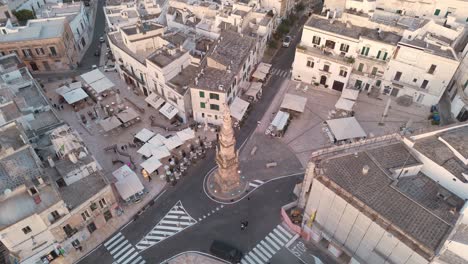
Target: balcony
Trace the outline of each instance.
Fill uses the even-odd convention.
[[[359,54],[358,55],[358,59],[361,59],[375,63],[377,63],[383,65],[390,61],[390,56],[388,56],[386,60],[381,59],[377,58],[374,56],[366,56]]]
[[[121,70],[123,71],[129,76],[138,82],[143,85],[145,85],[145,82],[138,77],[137,77],[135,73],[127,69],[124,65],[120,65]]]
[[[297,52],[300,52],[311,56],[323,58],[329,61],[331,61],[349,66],[353,64],[354,62],[354,58],[352,57],[347,57],[340,55],[335,55],[332,53],[320,48],[302,45],[298,45],[296,49]]]

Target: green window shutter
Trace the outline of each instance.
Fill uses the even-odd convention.
[[[386,53],[385,51],[383,58],[383,60],[386,60],[388,55],[387,51]]]
[[[361,51],[361,55],[364,55],[365,53],[366,47],[363,47]]]
[[[199,96],[202,98],[206,97],[205,96],[204,91],[199,91]]]
[[[370,49],[368,46],[366,49],[366,51],[365,55],[368,56]]]
[[[377,55],[377,59],[379,59],[381,54],[381,51],[379,50]]]
[[[438,16],[440,13],[440,9],[436,9],[434,13],[435,16]]]
[[[204,102],[200,102],[200,106],[201,108],[205,108],[206,106]]]

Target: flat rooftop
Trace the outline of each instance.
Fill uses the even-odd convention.
[[[249,55],[255,44],[255,39],[247,36],[242,36],[241,34],[229,31],[223,31],[218,39],[218,42],[213,45],[212,49],[208,52],[208,56],[212,59],[224,65],[231,65],[232,70],[236,71],[238,67],[242,66],[247,56]]]
[[[32,185],[36,181],[37,177],[42,175],[38,162],[33,155],[34,150],[29,146],[25,146],[8,155],[4,157],[0,160],[0,192],[2,195],[6,189],[14,190],[20,186],[24,184]]]
[[[170,49],[166,47],[161,47],[163,48],[158,49],[152,54],[147,58],[147,59],[158,66],[162,68],[165,67],[173,62],[179,58],[183,55],[189,51],[183,51],[177,48]]]
[[[50,20],[48,19],[33,20],[29,20],[27,25],[24,27],[19,27],[17,32],[4,35],[0,38],[0,42],[13,42],[33,40],[46,39],[53,38],[57,38],[62,36],[64,30],[64,26],[66,21],[65,18],[55,18]]]
[[[15,193],[10,197],[0,203],[0,230],[1,230],[22,220],[34,214],[38,214],[52,206],[60,201],[60,198],[55,190],[50,186],[45,186],[41,188],[40,187],[39,192],[40,201],[37,205],[34,199],[26,190],[19,193]]]
[[[144,32],[146,32],[160,29],[164,28],[164,27],[158,24],[149,22],[145,22],[140,25],[142,26],[134,25],[121,28],[121,29],[125,34],[130,36],[131,35],[141,34]]]
[[[394,45],[398,43],[401,39],[401,36],[391,32],[383,31],[378,32],[376,29],[372,29],[353,25],[350,23],[345,23],[338,20],[334,20],[331,24],[332,19],[327,19],[316,16],[311,16],[306,23],[306,27],[307,26],[336,34],[358,39],[361,37],[365,37],[372,40],[388,43]]]
[[[179,94],[183,95],[190,89],[186,88],[185,88],[194,83],[194,80],[196,76],[199,72],[200,71],[198,67],[191,65],[190,65],[185,68],[178,74],[171,79],[168,83],[169,86],[176,90]]]
[[[464,183],[468,183],[468,181],[463,174],[468,175],[468,166],[465,165],[448,146],[449,145],[465,158],[468,158],[468,125],[463,127],[443,132],[436,135],[419,139],[415,141],[414,148],[433,161],[444,168],[455,176],[456,178]],[[444,140],[448,145],[442,141],[440,139]]]
[[[403,39],[400,43],[406,46],[412,46],[423,50],[428,53],[453,60],[458,61],[456,55],[452,52],[450,48],[444,49],[441,48],[441,46],[431,44],[421,39],[416,39],[416,38],[411,40],[405,39]]]
[[[2,157],[6,156],[13,151],[15,151],[24,146],[25,146],[25,142],[21,136],[23,132],[22,133],[22,129],[19,128],[16,123],[10,123],[0,127],[0,157]]]
[[[101,190],[107,185],[104,180],[100,172],[96,172],[68,186],[57,188],[63,200],[66,204],[72,208],[74,208],[78,206],[96,194]]]
[[[151,54],[154,51],[141,52],[135,53],[132,51],[124,44],[123,39],[120,33],[121,32],[114,32],[107,35],[110,41],[120,49],[141,63],[145,65],[147,56]]]
[[[361,151],[353,154],[346,154],[321,160],[318,165],[323,170],[318,180],[324,182],[330,180],[352,195],[355,199],[372,209],[366,213],[372,214],[376,213],[398,229],[386,227],[388,231],[399,236],[399,230],[403,230],[403,235],[409,238],[401,240],[410,245],[414,239],[427,249],[424,253],[433,256],[435,251],[452,229],[459,216],[459,209],[463,206],[464,201],[421,173],[413,176],[403,176],[396,184],[387,171],[395,166],[400,167],[408,157],[408,152],[402,142],[394,143],[389,143],[389,145]],[[438,193],[444,193],[450,197],[446,200],[439,198]],[[369,169],[367,174],[363,174],[363,168],[366,164]],[[417,162],[410,156],[411,164]],[[393,154],[385,153],[390,150],[395,150]],[[346,194],[337,192],[340,196]],[[402,154],[404,157],[395,157]],[[395,159],[390,162],[386,159]]]

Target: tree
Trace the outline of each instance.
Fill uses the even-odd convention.
[[[34,12],[26,9],[20,9],[22,10],[14,11],[13,13],[18,20],[23,23],[26,23],[28,20],[36,18],[35,17]]]

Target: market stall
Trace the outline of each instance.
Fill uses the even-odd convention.
[[[141,182],[137,174],[126,165],[124,165],[112,173],[117,180],[115,186],[122,199],[127,202],[138,199],[144,194],[144,187]]]
[[[245,115],[249,108],[249,103],[245,101],[238,97],[235,97],[234,101],[231,104],[229,108],[230,108],[231,115],[236,121],[234,125],[237,126],[239,126],[245,116]]]
[[[304,112],[306,103],[307,102],[307,98],[300,96],[288,93],[286,93],[280,107],[281,110],[284,110],[289,112],[293,111],[294,112],[300,113]]]
[[[327,124],[336,141],[347,140],[352,140],[356,139],[365,138],[367,135],[358,122],[355,117],[349,117],[345,118],[335,119],[325,121]]]

